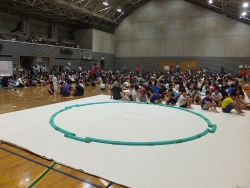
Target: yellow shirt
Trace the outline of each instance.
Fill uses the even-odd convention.
[[[225,108],[233,102],[234,102],[232,98],[230,97],[228,97],[222,101],[222,103],[221,108],[224,109]]]

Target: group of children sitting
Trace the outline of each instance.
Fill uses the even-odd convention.
[[[147,86],[147,84],[132,85],[128,86],[129,90],[122,90],[125,89],[123,83],[121,87],[120,81],[117,81],[114,87],[110,88],[111,94],[111,98],[118,100],[120,99],[128,101],[142,102],[158,104],[163,102],[167,105],[175,106],[176,105],[183,108],[193,109],[192,104],[197,104],[201,105],[201,110],[207,110],[211,109],[215,113],[219,113],[216,107],[221,107],[223,112],[230,113],[232,109],[236,109],[237,115],[244,116],[243,112],[250,104],[246,103],[244,99],[245,98],[244,93],[241,86],[232,84],[227,90],[228,91],[224,90],[228,87],[222,87],[222,89],[218,86],[214,88],[205,88],[207,89],[203,95],[199,90],[201,90],[195,84],[190,86],[182,86],[178,92],[175,88],[175,86],[170,84],[168,89],[163,86],[157,86],[156,84]]]

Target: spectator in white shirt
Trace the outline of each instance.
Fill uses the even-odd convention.
[[[186,95],[186,90],[183,90],[180,95],[178,99],[179,106],[182,108],[186,108],[193,109],[191,106],[192,102],[192,98]]]
[[[42,44],[40,43],[42,43],[42,39],[40,35],[38,41],[38,43]]]
[[[135,90],[133,86],[130,86],[129,89],[129,93],[127,93],[127,95],[130,99],[130,101],[136,101],[137,95]]]
[[[16,41],[16,39],[14,35],[12,38],[12,41]]]
[[[52,79],[54,90],[54,94],[56,95],[58,87],[58,82],[57,75],[55,74]]]
[[[223,99],[222,95],[219,91],[219,89],[220,88],[216,87],[214,92],[212,94],[212,98],[215,103],[219,106],[221,106],[222,99]]]

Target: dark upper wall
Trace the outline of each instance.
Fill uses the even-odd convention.
[[[55,24],[53,23],[34,19],[11,14],[1,12],[0,15],[0,29],[3,30],[14,30],[17,26],[19,21],[23,22],[21,27],[20,27],[19,31],[22,32],[29,34],[31,36],[35,37],[41,35],[41,36],[45,36],[47,37],[51,35],[52,38],[57,38],[58,42],[62,43],[63,38],[64,39],[74,40],[74,28]],[[4,34],[10,39],[11,39],[11,35],[9,34]]]
[[[89,50],[73,49],[73,54],[65,55],[67,54],[61,54],[60,50],[62,48],[43,45],[41,45],[26,43],[19,42],[5,41],[0,40],[2,44],[2,48],[0,48],[0,61],[3,60],[12,60],[14,64],[19,64],[19,56],[27,55],[36,56],[47,56],[51,58],[51,62],[50,66],[63,64],[64,66],[69,62],[73,63],[72,64],[72,68],[77,70],[80,64],[85,70],[86,67],[87,69],[90,64],[97,63],[103,58],[106,60],[106,66],[109,70],[110,69],[114,67],[114,54],[105,53],[97,52],[92,52],[92,61],[91,61],[81,60],[80,55],[80,53],[84,53],[84,51],[88,51]],[[62,59],[64,58],[69,58],[67,59]]]

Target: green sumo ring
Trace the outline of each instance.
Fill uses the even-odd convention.
[[[170,108],[172,108],[185,111],[196,115],[203,119],[203,120],[207,122],[207,128],[202,132],[192,136],[184,138],[172,140],[158,141],[146,142],[136,142],[120,141],[106,140],[97,138],[87,137],[84,138],[76,136],[76,134],[68,131],[57,126],[54,122],[55,117],[59,114],[63,112],[71,109],[74,108],[92,105],[109,104],[113,103],[117,104],[118,103],[123,103],[124,105],[124,102],[95,102],[97,103],[76,104],[77,105],[68,106],[63,109],[58,111],[51,116],[50,121],[50,125],[56,130],[64,134],[65,137],[75,140],[87,143],[94,142],[96,142],[106,144],[120,145],[139,146],[149,146],[162,145],[173,144],[177,144],[194,140],[202,137],[209,133],[215,133],[217,127],[216,125],[211,123],[209,119],[208,119],[204,116],[196,112],[183,108],[172,106],[168,106],[163,104],[159,104],[158,106]],[[138,103],[141,104],[146,104],[144,103]]]

